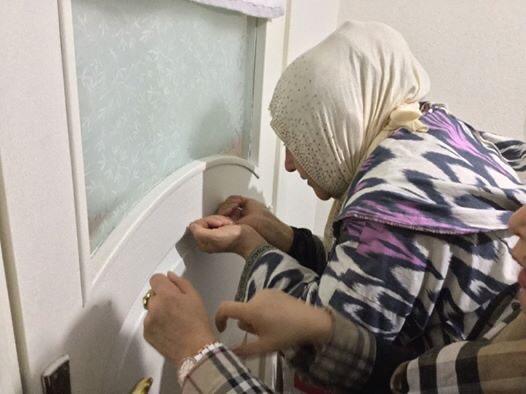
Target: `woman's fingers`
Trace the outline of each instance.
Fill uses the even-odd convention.
[[[223,226],[228,225],[234,224],[233,220],[230,218],[226,216],[218,215],[213,215],[206,218],[207,222],[208,222],[209,228],[218,228]]]
[[[523,239],[519,239],[518,241],[512,250],[512,255],[515,259],[520,264],[524,267],[526,267],[526,243]]]
[[[523,206],[512,215],[508,223],[510,230],[515,234],[522,238],[526,238],[526,206]]]
[[[216,213],[219,215],[229,216],[230,217],[233,212],[237,209],[241,209],[241,202],[239,201],[237,202],[226,202],[221,204],[218,209]]]
[[[188,227],[189,229],[197,227],[204,228],[209,228],[208,222],[207,222],[206,218],[202,218],[197,220],[196,220],[189,224]]]
[[[168,292],[175,291],[180,292],[179,288],[172,283],[165,275],[161,274],[154,274],[150,279],[149,283],[151,288],[155,294],[160,294],[164,292]]]
[[[228,217],[220,215],[212,215],[199,219],[191,223],[188,227],[192,232],[192,228],[201,228],[208,229],[219,228],[228,225],[234,224],[233,220]]]
[[[220,215],[211,215],[204,218],[200,220],[206,222],[206,228],[212,228],[210,229],[217,228],[222,227],[222,226],[234,224],[233,220],[230,218],[226,216]]]
[[[521,288],[526,289],[526,269],[522,269],[519,274],[518,279],[519,284]]]
[[[187,280],[177,275],[174,272],[170,271],[167,274],[168,279],[177,286],[180,291],[185,294],[189,294],[190,293],[195,292],[195,290],[191,283]]]
[[[208,253],[225,252],[225,246],[230,240],[231,236],[227,231],[226,233],[221,231],[221,228],[217,229],[210,229],[191,225],[189,229],[193,236],[200,250],[204,251]]]
[[[521,304],[523,313],[526,313],[526,290],[523,288],[522,287],[519,291],[518,298]]]
[[[217,211],[217,215],[223,215],[231,218],[232,220],[237,221],[241,217],[243,210],[243,206],[246,202],[246,198],[237,195],[235,196],[231,196],[224,201],[219,207]]]
[[[242,321],[247,321],[250,313],[250,307],[245,303],[229,301],[224,301],[219,307],[216,313],[215,318],[215,323],[217,328],[220,332],[224,331],[226,327],[227,321],[230,318],[236,319]]]
[[[200,241],[204,241],[210,239],[215,234],[215,230],[224,226],[233,224],[231,219],[220,216],[216,216],[212,217],[207,217],[191,223],[188,228],[196,240]]]
[[[234,224],[230,218],[218,215],[211,215],[213,216],[206,217],[193,222],[188,227],[188,229],[197,243],[200,249],[207,252],[214,252],[214,243],[218,241],[218,235],[216,230],[226,226]]]
[[[194,223],[192,223],[189,227],[189,229],[192,234],[192,235],[197,242],[201,248],[204,247],[212,234],[212,230]]]
[[[247,198],[239,195],[231,195],[226,199],[224,203],[229,203],[227,204],[234,203],[239,205],[243,205],[246,202]]]
[[[241,345],[233,349],[233,352],[240,357],[252,357],[269,353],[275,351],[280,350],[274,347],[272,343],[264,338],[260,338],[252,342],[248,342]]]
[[[250,324],[242,320],[238,320],[238,327],[242,330],[252,334],[256,334],[255,328]]]

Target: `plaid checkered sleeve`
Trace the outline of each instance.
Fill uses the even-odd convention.
[[[248,368],[242,363],[240,359],[223,345],[209,352],[205,357],[190,373],[186,378],[183,387],[183,394],[190,394],[198,393],[202,394],[211,393],[217,394],[228,393],[272,393],[272,391],[263,383],[252,375]]]
[[[332,340],[319,349],[309,346],[285,353],[286,358],[304,380],[319,386],[330,388],[331,392],[348,392],[359,389],[365,385],[374,367],[376,352],[376,343],[374,335],[364,328],[336,313],[331,313],[334,320]]]
[[[376,352],[375,337],[365,329],[339,315],[334,312],[333,316],[334,322],[332,340],[318,350],[313,347],[303,347],[291,352],[287,352],[289,361],[301,376],[305,380],[314,384],[330,388],[332,392],[348,392],[363,387],[373,368]],[[183,394],[204,393],[271,393],[272,391],[260,381],[252,376],[250,372],[235,355],[224,346],[220,346],[206,355],[196,368],[187,376],[183,389]]]
[[[489,393],[502,393],[513,394],[526,393],[526,315],[520,312],[516,303],[512,303],[505,310],[497,322],[493,317],[489,319],[495,323],[486,324],[485,332],[480,335],[478,339],[453,343],[444,347],[430,350],[414,360],[401,364],[394,373],[391,382],[391,388],[394,393],[456,393],[460,394]]]

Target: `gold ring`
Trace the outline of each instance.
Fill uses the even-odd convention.
[[[144,309],[148,310],[148,304],[150,299],[154,294],[153,290],[151,289],[147,291],[147,292],[144,296],[142,300]]]

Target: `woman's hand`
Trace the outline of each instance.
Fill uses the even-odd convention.
[[[216,341],[201,297],[189,282],[170,271],[167,276],[160,274],[153,275],[150,281],[151,288],[154,293],[148,303],[148,312],[144,320],[144,337],[154,348],[171,361],[179,368],[184,358],[192,356],[205,346]]]
[[[521,303],[523,311],[526,313],[526,206],[524,206],[514,213],[510,219],[509,224],[510,231],[520,237],[513,249],[512,254],[518,263],[522,265],[523,268],[519,274],[518,281],[521,288],[519,295],[519,299]]]
[[[285,252],[289,251],[292,245],[293,239],[293,231],[291,227],[282,222],[274,215],[270,211],[265,205],[255,200],[240,196],[234,195],[226,199],[218,208],[217,214],[229,217],[237,224],[245,224],[250,226],[256,230],[268,243]]]
[[[234,224],[233,220],[225,216],[217,215],[212,215],[193,222],[188,227],[194,238],[198,246],[201,250],[209,253],[228,252],[235,253],[245,258],[247,258],[252,252],[256,248],[267,243],[263,237],[257,233],[258,232],[246,224]]]
[[[218,330],[222,332],[226,327],[227,320],[230,318],[238,320],[238,325],[241,329],[258,336],[258,340],[241,345],[233,350],[237,354],[243,357],[253,356],[286,349],[294,346],[308,343],[316,345],[327,343],[332,337],[332,318],[329,312],[320,308],[316,308],[278,290],[271,290],[267,289],[259,292],[247,303],[235,302],[223,302],[218,309],[215,319]]]

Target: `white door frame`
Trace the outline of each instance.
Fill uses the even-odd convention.
[[[70,350],[71,343],[66,339],[88,311],[93,280],[100,278],[99,272],[87,273],[85,231],[85,209],[79,202],[79,181],[84,179],[79,160],[81,151],[75,136],[78,129],[78,109],[73,108],[71,98],[76,96],[75,84],[71,84],[73,70],[68,62],[72,55],[67,15],[70,11],[69,0],[35,2],[10,2],[0,5],[0,46],[5,55],[0,65],[0,120],[0,152],[5,193],[5,208],[1,219],[10,225],[2,229],[1,238],[5,248],[13,252],[5,257],[11,273],[8,280],[14,281],[11,295],[24,392],[41,392],[40,373],[53,361]],[[285,22],[284,18],[258,26],[259,34],[258,56],[265,56],[257,70],[258,86],[255,97],[260,97],[257,107],[260,130],[255,157],[256,169],[267,201],[272,201],[275,179],[276,138],[269,128],[269,117],[266,108],[277,80],[282,72]],[[130,232],[124,228],[120,236],[115,236],[115,247],[110,247],[99,267],[105,266]],[[189,172],[203,170],[203,163],[198,162],[184,170]],[[207,165],[217,164],[222,159],[212,159]],[[249,168],[249,163],[239,163]]]
[[[16,394],[22,394],[22,388],[14,333],[13,326],[13,321],[9,301],[9,297],[2,253],[1,244],[0,246],[0,367],[0,388],[6,392]]]
[[[81,301],[74,200],[65,103],[57,4],[52,1],[33,2],[2,2],[0,6],[0,45],[4,57],[0,65],[0,152],[4,193],[2,217],[2,247],[9,252],[4,255],[6,267],[9,267],[9,283],[12,312],[15,321],[17,344],[24,393],[41,393],[40,374],[50,362],[66,352],[64,340],[68,330],[67,324],[75,318],[75,310],[81,308]]]

